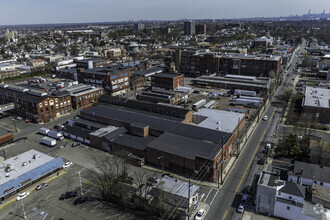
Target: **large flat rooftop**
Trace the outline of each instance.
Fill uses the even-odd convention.
[[[314,107],[321,108],[330,108],[330,89],[319,87],[317,88],[309,86],[306,86],[305,95],[304,106]]]
[[[49,162],[55,158],[48,155],[40,152],[33,149],[30,150],[25,152],[17,156],[11,158],[0,163],[0,185],[1,185],[13,179],[15,179],[24,174],[32,170],[37,168],[42,165],[48,162]]]

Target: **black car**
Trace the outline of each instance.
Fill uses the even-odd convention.
[[[269,149],[267,148],[266,147],[263,151],[263,152],[266,156],[269,152]]]
[[[262,158],[258,158],[260,159],[256,162],[260,165],[264,165],[265,161],[265,158],[261,157]]]
[[[85,196],[81,197],[80,197],[76,199],[73,203],[75,205],[83,203],[89,200],[89,197]]]
[[[74,191],[70,191],[72,192],[66,192],[66,193],[61,195],[59,199],[62,200],[75,197],[79,194],[78,193]]]
[[[148,181],[152,183],[158,183],[158,178],[154,176],[152,176],[148,178]]]
[[[162,176],[162,177],[167,176],[173,178],[175,177],[171,174],[169,173],[164,173]]]
[[[36,187],[36,190],[39,190],[49,185],[46,183],[42,183],[40,184]]]
[[[80,145],[82,143],[78,142],[74,142],[73,144],[72,142],[72,147],[75,147]]]
[[[252,190],[252,187],[249,185],[248,185],[244,187],[243,192],[245,194],[250,194]]]

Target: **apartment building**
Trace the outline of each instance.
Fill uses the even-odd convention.
[[[13,77],[20,76],[20,71],[16,69],[9,69],[11,70],[6,70],[0,71],[0,79],[12,78]]]
[[[35,68],[40,67],[44,67],[45,65],[45,61],[40,59],[32,59],[28,61],[27,64],[29,66],[31,66]]]
[[[130,86],[130,82],[129,77],[132,72],[133,74],[133,68],[125,66],[113,66],[106,68],[82,69],[78,69],[78,82],[86,85],[90,85],[96,87],[103,87],[106,93],[110,94],[114,96],[126,93]]]
[[[96,68],[106,67],[107,66],[111,63],[109,58],[90,58],[92,59],[75,60],[74,59],[75,64],[76,62],[77,68],[89,69]]]
[[[235,54],[206,53],[197,53],[190,56],[190,72],[181,72],[192,76],[209,75],[214,73],[225,74],[243,75],[261,77],[270,77],[272,72],[274,72],[274,77],[278,77],[280,73],[281,67],[281,62],[282,58],[280,56],[264,55],[257,55]]]
[[[72,110],[71,103],[71,97],[69,92],[63,91],[50,94],[40,90],[34,89],[29,89],[25,87],[13,85],[5,84],[1,83],[0,86],[0,104],[15,103],[15,112],[20,115],[27,118],[32,119],[37,122],[48,122],[61,115],[64,115]]]

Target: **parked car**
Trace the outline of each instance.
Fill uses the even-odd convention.
[[[20,193],[16,199],[18,201],[22,199],[23,199],[29,195],[31,194],[28,192],[22,192],[24,193]]]
[[[73,142],[71,146],[74,147],[78,146],[82,143],[78,142],[74,142],[74,144]]]
[[[18,120],[22,120],[23,118],[19,116],[15,116],[14,119]]]
[[[54,129],[61,130],[65,127],[65,126],[61,124],[56,124],[58,125],[54,125]]]
[[[242,198],[241,199],[241,203],[245,203],[246,202],[248,198],[248,194],[243,194]]]
[[[33,122],[33,119],[26,119],[25,122],[28,123]]]
[[[36,190],[40,190],[41,189],[48,186],[48,183],[43,183],[39,184],[36,188]]]
[[[66,192],[65,194],[61,194],[60,198],[58,199],[62,200],[75,197],[79,194],[78,193],[74,191],[69,191],[71,192]]]
[[[78,198],[72,203],[75,205],[83,203],[89,200],[89,197],[85,196],[83,196]]]
[[[271,143],[267,143],[265,147],[265,149],[271,149]]]
[[[243,213],[245,209],[245,205],[246,204],[242,203],[238,206],[237,211],[239,213]]]
[[[205,211],[204,209],[200,209],[197,213],[195,217],[195,220],[200,220],[204,217]]]
[[[256,162],[260,165],[264,165],[265,163],[265,159],[266,158],[263,157],[259,158],[260,159]]]
[[[163,176],[161,177],[168,176],[172,178],[174,178],[174,176],[172,174],[168,173],[165,173],[161,175]]]
[[[268,116],[264,116],[262,120],[267,121],[268,120]]]
[[[66,168],[74,164],[71,162],[66,162],[63,166],[63,168]]]
[[[268,147],[267,149],[266,147],[263,151],[263,154],[268,155],[269,151]]]
[[[246,194],[250,194],[252,189],[252,188],[250,185],[246,185],[243,190],[242,192]]]
[[[148,178],[148,181],[152,183],[158,183],[158,178],[156,176],[152,176]]]

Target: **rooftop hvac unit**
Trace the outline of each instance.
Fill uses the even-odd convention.
[[[24,162],[22,165],[22,166],[26,166],[30,164],[28,162]]]
[[[38,154],[34,154],[33,157],[33,159],[39,159],[41,156]]]

